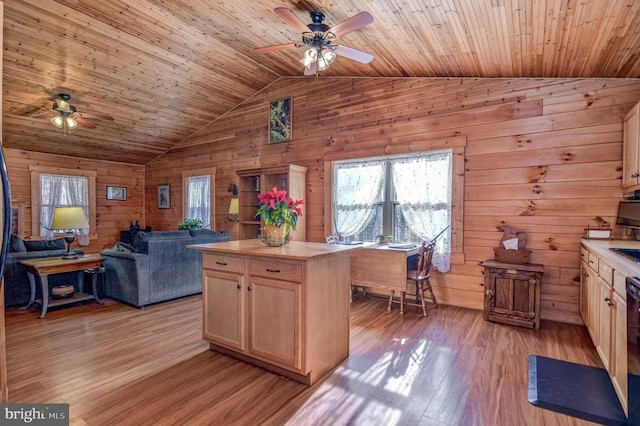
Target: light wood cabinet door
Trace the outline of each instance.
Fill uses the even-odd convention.
[[[628,414],[628,387],[627,342],[627,313],[626,294],[624,297],[614,291],[613,298],[612,332],[611,330],[612,339],[610,375],[615,390],[626,414]]]
[[[246,292],[244,288],[244,276],[205,269],[203,269],[203,337],[210,342],[234,349],[244,350],[245,344],[244,296]]]
[[[588,328],[590,323],[589,312],[589,293],[591,276],[590,274],[591,270],[586,265],[586,261],[580,263],[580,272],[581,276],[580,289],[580,310],[581,316],[586,327]]]
[[[612,288],[603,278],[598,278],[599,313],[597,327],[596,349],[603,363],[606,370],[610,372],[612,337],[611,333],[613,317],[613,293]]]
[[[587,289],[589,301],[588,304],[588,323],[587,328],[594,344],[598,341],[600,307],[600,291],[597,274],[592,268],[588,267],[586,272],[590,275],[587,281],[588,289]]]
[[[625,118],[624,127],[623,162],[622,188],[626,189],[636,189],[640,182],[640,170],[639,145],[640,141],[639,137],[640,107],[640,103],[635,105]]]
[[[251,276],[249,284],[249,340],[248,351],[255,356],[269,360],[274,364],[290,369],[302,370],[301,315],[301,284]]]

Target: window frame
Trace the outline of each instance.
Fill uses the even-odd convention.
[[[88,219],[90,227],[89,239],[98,239],[98,234],[96,225],[97,221],[96,200],[96,184],[97,172],[91,170],[71,169],[58,167],[36,166],[31,165],[29,168],[31,179],[31,236],[35,237],[40,235],[41,201],[40,174],[46,174],[68,176],[79,176],[87,178],[87,184],[89,216]]]
[[[210,215],[209,230],[216,230],[215,216],[216,214],[215,191],[215,182],[216,167],[211,167],[209,168],[204,168],[191,170],[182,172],[182,217],[186,219],[188,211],[188,178],[192,177],[209,175],[210,179]]]
[[[333,168],[334,162],[343,160],[372,158],[426,152],[448,148],[452,149],[452,177],[451,200],[451,264],[464,264],[465,260],[463,241],[464,219],[464,207],[465,151],[467,143],[466,136],[462,135],[448,138],[420,141],[410,140],[404,149],[388,149],[393,145],[391,141],[385,148],[385,152],[380,153],[374,152],[363,154],[362,151],[350,153],[350,155],[327,159],[324,163],[324,229],[327,236],[331,234],[332,226],[332,219],[334,215],[333,200]]]

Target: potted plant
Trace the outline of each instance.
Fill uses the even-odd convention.
[[[181,222],[180,222],[178,226],[178,230],[203,229],[203,223],[200,219],[190,218],[186,218]]]
[[[294,200],[288,196],[286,190],[279,190],[275,186],[271,191],[257,195],[260,202],[256,217],[262,217],[264,235],[262,240],[268,245],[273,246],[280,246],[286,243],[289,231],[296,229],[298,218],[302,216],[302,212],[300,205],[305,202],[302,200]]]
[[[393,241],[393,237],[392,235],[384,234],[380,234],[375,238],[377,238],[379,243],[382,244],[387,244],[392,242]]]

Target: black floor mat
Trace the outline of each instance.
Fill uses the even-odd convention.
[[[625,425],[629,424],[623,411],[606,370],[599,368],[533,355],[529,355],[529,379],[528,398],[529,402],[538,407],[605,425]]]

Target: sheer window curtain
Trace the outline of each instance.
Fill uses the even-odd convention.
[[[334,231],[341,237],[354,235],[362,231],[374,213],[374,204],[382,201],[383,193],[385,160],[370,160],[361,162],[339,163],[334,167],[334,192],[333,196],[335,209],[334,215]]]
[[[54,175],[52,174],[40,174],[40,181],[41,203],[40,232],[42,237],[52,238],[54,234],[51,229],[52,220],[55,207],[64,205],[77,206],[82,206],[87,218],[89,218],[88,199],[88,181],[86,177],[80,176]],[[82,245],[88,245],[89,228],[79,230],[78,242]]]
[[[211,213],[210,186],[210,176],[194,176],[188,178],[188,203],[187,212],[188,218],[195,219],[200,219],[206,229],[210,229]]]
[[[452,154],[451,150],[446,150],[408,158],[392,159],[392,177],[400,209],[410,229],[422,239],[429,242],[441,231],[451,223],[451,180]],[[451,226],[438,238],[434,253],[433,266],[440,272],[446,272],[450,270],[451,256]]]

